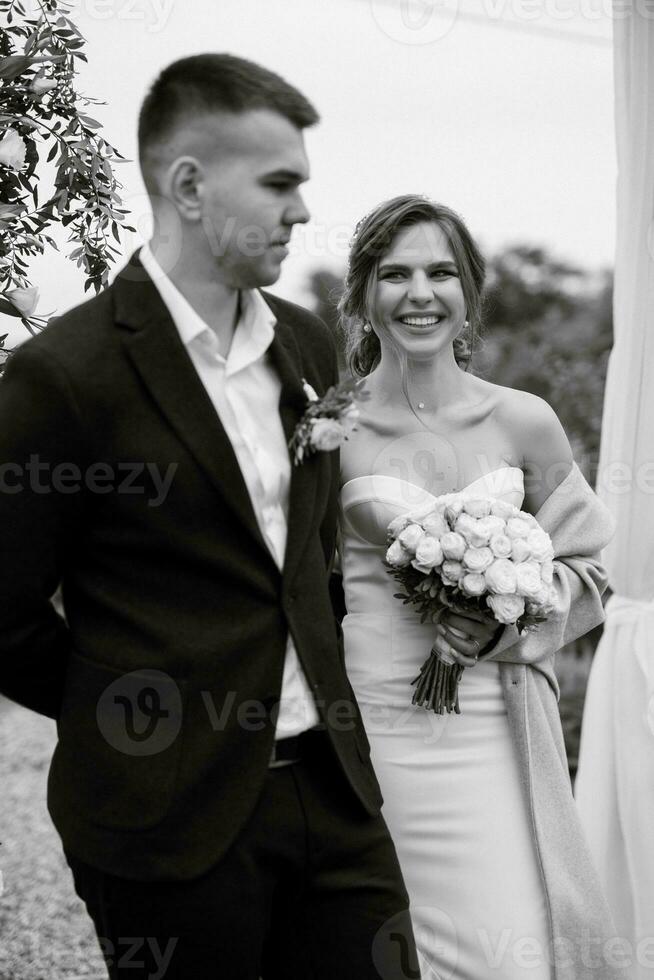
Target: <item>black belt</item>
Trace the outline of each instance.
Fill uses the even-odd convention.
[[[269,763],[269,768],[279,768],[297,763],[307,756],[310,747],[315,741],[315,736],[318,732],[318,728],[313,728],[298,735],[278,739],[274,742]]]

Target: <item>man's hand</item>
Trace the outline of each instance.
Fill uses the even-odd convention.
[[[436,628],[437,634],[434,645],[439,653],[452,655],[457,663],[466,667],[474,666],[480,654],[493,644],[503,628],[501,624],[485,615],[473,611],[462,614],[448,610],[442,617]]]

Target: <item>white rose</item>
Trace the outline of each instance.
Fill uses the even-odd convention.
[[[542,563],[540,571],[542,582],[548,585],[552,585],[553,581],[554,564],[551,559],[547,559]]]
[[[450,531],[443,535],[440,542],[445,558],[457,561],[462,559],[467,547],[466,542],[464,537],[456,532]]]
[[[418,545],[421,540],[425,535],[420,525],[411,522],[401,533],[398,539],[401,545],[414,556]]]
[[[556,598],[556,592],[553,587],[543,583],[539,591],[532,597],[530,597],[531,601],[538,605],[542,609],[550,611]]]
[[[38,287],[32,287],[17,287],[2,294],[3,298],[9,301],[20,313],[24,317],[30,317],[34,312],[38,303],[39,295]]]
[[[505,521],[506,521],[517,516],[518,510],[515,506],[505,501],[499,500],[494,500],[491,505],[491,515],[498,517]]]
[[[462,499],[456,496],[452,501],[447,504],[445,508],[445,517],[451,527],[455,525],[456,521],[462,512],[464,504]]]
[[[491,537],[496,534],[503,533],[505,532],[506,522],[505,520],[492,514],[478,522],[485,528],[488,528],[490,536]]]
[[[457,585],[464,572],[463,566],[459,561],[449,560],[444,560],[440,568],[440,574],[445,585]]]
[[[463,563],[466,568],[472,572],[480,573],[485,571],[494,561],[494,555],[490,548],[486,547],[470,547],[465,552],[463,558]]]
[[[491,511],[491,501],[483,498],[469,498],[464,501],[463,511],[472,517],[478,519],[484,518],[490,515]]]
[[[441,512],[435,512],[426,517],[422,523],[425,531],[436,538],[440,538],[450,530]]]
[[[386,553],[386,561],[394,567],[398,568],[405,567],[410,563],[411,557],[410,553],[396,540],[391,544]]]
[[[499,594],[508,594],[515,593],[517,584],[515,567],[509,559],[497,558],[484,572],[487,585],[491,592]]]
[[[517,581],[517,593],[532,600],[537,595],[538,595],[543,585],[540,572],[540,567],[536,562],[530,561],[519,563],[515,566]]]
[[[522,510],[520,510],[516,516],[523,520],[528,524],[530,528],[540,527],[535,517],[531,514]]]
[[[30,88],[32,94],[40,96],[57,88],[57,82],[53,79],[49,79],[43,76],[37,76],[32,82]]]
[[[320,418],[311,420],[311,425],[310,442],[313,448],[319,451],[331,452],[339,448],[345,438],[345,432],[342,425],[338,420],[330,418]]]
[[[553,610],[556,600],[556,590],[550,586],[543,586],[543,588],[537,597],[526,602],[526,608],[527,613],[540,616],[547,616]]]
[[[514,624],[525,611],[525,605],[524,600],[521,596],[501,594],[503,595],[490,595],[487,599],[487,604],[491,609],[496,620],[505,625],[509,625]]]
[[[410,523],[410,517],[406,514],[401,514],[390,522],[387,529],[388,534],[394,539],[398,537],[401,533]]]
[[[530,532],[529,524],[521,518],[517,517],[508,519],[506,526],[506,531],[507,535],[511,540],[522,539],[526,539]]]
[[[412,563],[414,567],[421,571],[427,572],[443,563],[443,553],[440,543],[430,535],[425,534],[418,543],[415,555],[415,559]]]
[[[531,558],[531,551],[528,545],[524,539],[517,539],[511,542],[511,557],[514,563],[518,564],[528,560]]]
[[[463,511],[454,524],[454,530],[463,536],[469,544],[471,543],[470,538],[475,531],[478,523],[475,518],[472,517],[464,512]]]
[[[505,522],[501,519],[495,516],[490,515],[477,521],[470,543],[476,546],[488,545],[492,536],[505,532]]]
[[[470,596],[478,596],[483,595],[486,591],[486,583],[484,575],[476,572],[469,572],[463,576],[460,582],[460,586],[463,592]]]
[[[18,133],[12,129],[8,129],[0,142],[0,164],[4,164],[7,167],[18,171],[22,170],[25,164],[26,149],[26,145]]]
[[[551,540],[548,534],[540,528],[532,529],[527,538],[527,544],[530,549],[533,558],[537,561],[542,562],[553,557],[554,552]]]
[[[493,555],[497,558],[510,558],[512,551],[512,544],[510,539],[503,533],[493,534],[490,540],[489,545]]]

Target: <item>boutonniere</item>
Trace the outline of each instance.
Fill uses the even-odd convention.
[[[301,464],[305,457],[317,451],[330,452],[338,449],[355,429],[360,414],[356,402],[366,400],[369,396],[369,392],[365,391],[360,380],[349,379],[329,388],[323,397],[319,398],[312,386],[302,378],[303,387],[307,400],[307,407],[296,427],[289,444],[295,466]]]

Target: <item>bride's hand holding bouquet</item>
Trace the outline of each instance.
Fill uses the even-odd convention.
[[[521,633],[546,619],[552,607],[553,553],[552,541],[533,516],[504,501],[481,497],[467,497],[463,494],[448,494],[437,498],[426,509],[401,515],[390,523],[385,564],[404,590],[397,598],[416,607],[423,621],[430,620],[435,624],[437,635],[428,658],[414,682],[417,686],[412,701],[439,713],[459,711],[458,686],[464,667],[473,665],[480,652],[501,625],[515,625]]]

